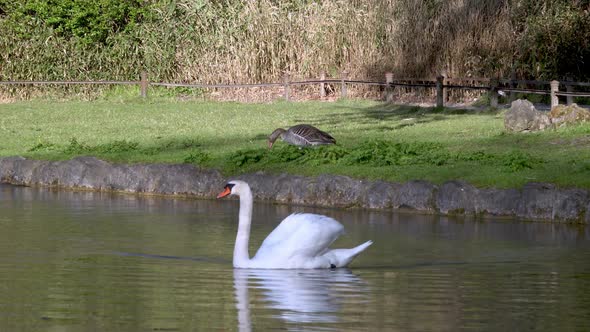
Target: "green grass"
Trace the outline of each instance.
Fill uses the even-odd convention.
[[[385,105],[377,102],[357,101],[248,104],[189,101],[179,101],[166,97],[156,97],[146,100],[125,96],[92,101],[34,101],[0,105],[0,156],[20,155],[36,159],[62,160],[81,155],[92,155],[109,161],[130,163],[141,162],[189,163],[221,170],[227,175],[263,170],[276,173],[283,172],[306,175],[339,174],[360,178],[399,181],[422,179],[438,183],[454,179],[461,179],[482,187],[518,187],[527,182],[550,182],[565,187],[590,188],[590,123],[582,125],[536,133],[509,133],[504,130],[502,113],[465,110],[454,110]],[[266,137],[277,127],[288,127],[298,123],[310,123],[330,133],[337,139],[337,146],[301,150],[278,142],[272,150],[266,149]]]

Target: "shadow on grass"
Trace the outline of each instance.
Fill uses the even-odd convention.
[[[463,108],[444,108],[398,105],[382,103],[366,108],[357,108],[338,105],[339,109],[347,109],[350,111],[325,114],[314,119],[295,119],[296,122],[311,122],[315,125],[320,126],[341,126],[347,124],[354,123],[364,125],[375,125],[377,129],[386,130],[394,130],[418,124],[423,124],[438,121],[443,121],[448,120],[450,115],[461,115],[480,114],[484,111]],[[499,111],[485,111],[487,113],[494,113]],[[391,124],[384,124],[384,121],[389,121]]]
[[[28,148],[24,156],[35,159],[62,160],[83,156],[93,156],[97,158],[114,162],[141,162],[190,163],[205,166],[216,166],[212,163],[214,158],[211,151],[216,151],[228,146],[238,146],[244,142],[244,137],[236,137],[210,138],[206,139],[186,137],[158,138],[150,142],[141,142],[133,140],[115,140],[98,144],[88,140],[79,140],[73,136],[67,144],[56,144],[49,142],[40,142]],[[265,142],[261,138],[266,139],[266,135],[259,134],[255,137],[247,138],[247,140],[260,141],[259,148],[263,151],[267,150]]]
[[[138,142],[131,140],[114,140],[110,142],[95,145],[90,142],[84,141],[79,141],[76,137],[72,137],[67,145],[59,145],[47,142],[40,142],[26,150],[30,156],[43,156],[44,158],[55,159],[69,158],[82,155],[107,156],[117,156],[135,154],[140,154],[149,156],[159,154],[165,151],[168,152],[187,151],[199,149],[203,144],[194,139],[173,139],[163,140],[158,144],[147,145],[143,146]]]

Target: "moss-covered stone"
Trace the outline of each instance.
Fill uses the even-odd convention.
[[[576,104],[570,105],[558,105],[555,107],[553,107],[549,114],[552,123],[556,126],[561,126],[580,123],[585,122],[590,122],[590,110],[581,107]]]

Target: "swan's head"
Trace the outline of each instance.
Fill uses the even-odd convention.
[[[246,182],[238,180],[232,180],[227,183],[224,187],[223,191],[217,195],[217,198],[221,198],[230,195],[236,195],[241,196],[239,195],[246,192],[250,192],[250,188],[248,184]]]
[[[282,128],[277,128],[277,129],[273,131],[270,135],[268,139],[268,144],[270,150],[278,137],[282,137],[286,130]]]

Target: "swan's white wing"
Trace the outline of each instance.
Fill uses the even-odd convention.
[[[295,256],[306,257],[314,257],[322,254],[327,250],[329,246],[343,231],[343,226],[337,221],[326,216],[313,214],[292,214],[282,221],[267,237],[263,242],[255,256],[254,259],[267,260],[281,260],[288,259]]]

